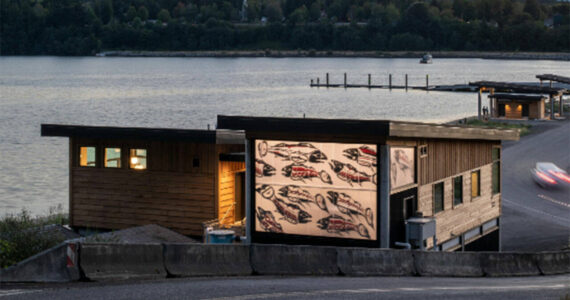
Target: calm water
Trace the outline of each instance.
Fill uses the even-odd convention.
[[[344,71],[348,73],[349,83],[367,83],[367,73],[372,73],[373,84],[387,84],[388,74],[393,73],[393,84],[404,84],[404,74],[409,74],[410,85],[425,85],[425,74],[430,74],[430,84],[460,84],[478,80],[518,81],[535,82],[535,74],[552,73],[569,76],[570,62],[538,61],[507,61],[460,59],[437,60],[431,65],[420,65],[417,59],[241,58],[237,59],[179,58],[68,58],[42,57],[0,57],[0,215],[17,212],[24,208],[35,214],[46,214],[49,208],[60,205],[66,211],[68,199],[68,139],[40,137],[40,124],[47,123],[119,126],[133,126],[202,129],[215,124],[216,114],[233,114],[267,116],[298,116],[336,118],[390,119],[439,122],[475,115],[477,99],[476,94],[393,90],[341,89],[318,89],[309,87],[310,79],[318,77],[323,81],[326,72],[331,73],[331,82],[341,83]]]

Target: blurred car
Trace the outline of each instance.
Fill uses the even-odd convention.
[[[537,184],[544,188],[548,187],[565,186],[570,186],[570,177],[567,172],[558,167],[554,164],[550,162],[537,162],[535,168],[531,169],[531,173],[533,178]]]

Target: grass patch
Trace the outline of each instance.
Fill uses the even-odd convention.
[[[533,126],[526,124],[513,123],[499,122],[489,121],[487,122],[475,119],[471,120],[468,120],[467,125],[474,126],[490,128],[511,129],[518,129],[519,131],[520,136],[524,136],[530,133],[530,128]]]
[[[4,268],[12,265],[40,252],[48,249],[62,242],[64,238],[48,231],[44,229],[44,226],[52,224],[68,224],[68,215],[63,213],[61,206],[55,208],[50,208],[49,214],[42,216],[32,217],[28,211],[24,210],[17,214],[10,214],[3,217],[0,221],[0,268]]]

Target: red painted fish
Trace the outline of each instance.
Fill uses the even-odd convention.
[[[345,193],[340,193],[332,191],[328,191],[327,194],[328,194],[327,199],[332,203],[338,207],[341,212],[350,216],[353,214],[355,214],[363,216],[368,224],[373,227],[373,214],[371,208],[364,209],[361,203],[355,200],[349,195]]]
[[[255,171],[256,177],[264,177],[276,175],[275,174],[276,169],[272,166],[259,159],[256,159],[255,167]]]
[[[321,229],[325,230],[330,233],[340,233],[344,232],[355,231],[363,237],[370,238],[369,232],[363,224],[359,224],[357,225],[337,215],[331,215],[321,219],[317,221],[318,225],[317,226]]]
[[[376,185],[376,175],[369,175],[364,172],[358,171],[355,167],[350,164],[346,163],[346,164],[335,160],[331,160],[329,164],[332,170],[336,173],[338,178],[349,183],[352,187],[352,183],[357,183],[361,185],[364,182],[370,182]]]
[[[301,188],[301,187],[294,185],[288,185],[279,189],[279,194],[287,198],[290,202],[297,203],[301,205],[304,203],[316,203],[322,210],[327,211],[325,198],[321,194],[317,194],[313,196],[309,191]]]
[[[282,168],[282,172],[283,176],[292,178],[292,180],[304,182],[305,179],[311,179],[315,177],[319,178],[323,182],[328,184],[332,184],[332,181],[330,175],[324,171],[318,172],[312,167],[301,164],[292,164]]]
[[[307,163],[305,162],[319,163],[327,159],[327,157],[322,151],[318,149],[310,143],[303,142],[297,143],[279,143],[272,146],[268,146],[267,142],[263,141],[258,147],[259,152],[261,156],[265,156],[267,153],[271,153],[276,156],[281,157],[285,160],[289,160],[298,163]]]
[[[278,212],[283,216],[285,220],[293,224],[303,223],[307,223],[311,221],[311,215],[299,207],[298,205],[294,204],[287,203],[283,200],[276,197],[274,191],[273,187],[266,185],[262,185],[255,190],[259,193],[266,199],[271,201],[275,206]]]
[[[282,225],[277,222],[271,212],[260,207],[258,207],[257,217],[262,227],[267,231],[277,233],[283,233],[283,230]]]
[[[348,158],[355,161],[360,165],[367,167],[377,167],[377,152],[373,149],[367,146],[361,146],[358,148],[351,148],[343,150],[343,155]]]

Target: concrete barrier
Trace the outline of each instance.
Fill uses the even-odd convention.
[[[163,256],[163,247],[159,244],[81,244],[80,251],[80,266],[87,279],[94,280],[137,278],[165,278],[167,274],[164,267]]]
[[[250,251],[248,246],[236,245],[190,244],[165,244],[164,259],[166,269],[169,274],[175,276],[227,276],[248,275],[252,275],[252,269],[250,263]]]
[[[74,243],[64,243],[44,251],[26,259],[13,266],[0,270],[0,282],[65,282],[76,281],[80,279],[80,274],[77,262],[77,250],[78,244]]]
[[[256,274],[267,275],[334,275],[338,274],[337,259],[337,249],[333,247],[299,246],[269,245],[264,245],[256,244],[251,246],[251,262],[253,270]]]
[[[538,268],[543,275],[566,274],[570,273],[570,251],[564,251],[560,252],[544,252],[535,254],[535,258],[537,263]]]
[[[498,277],[499,276],[525,276],[540,275],[541,273],[536,262],[535,254],[529,253],[494,252],[482,252],[482,268],[486,276]]]
[[[413,251],[413,254],[415,265],[418,275],[423,276],[447,276],[470,277],[479,277],[484,275],[481,263],[481,253],[475,252],[442,252],[428,251],[430,252]]]
[[[351,248],[339,248],[337,251],[338,255],[337,260],[338,267],[341,273],[350,276],[411,276],[415,274],[414,263],[411,251],[403,250],[389,250],[373,249]]]

